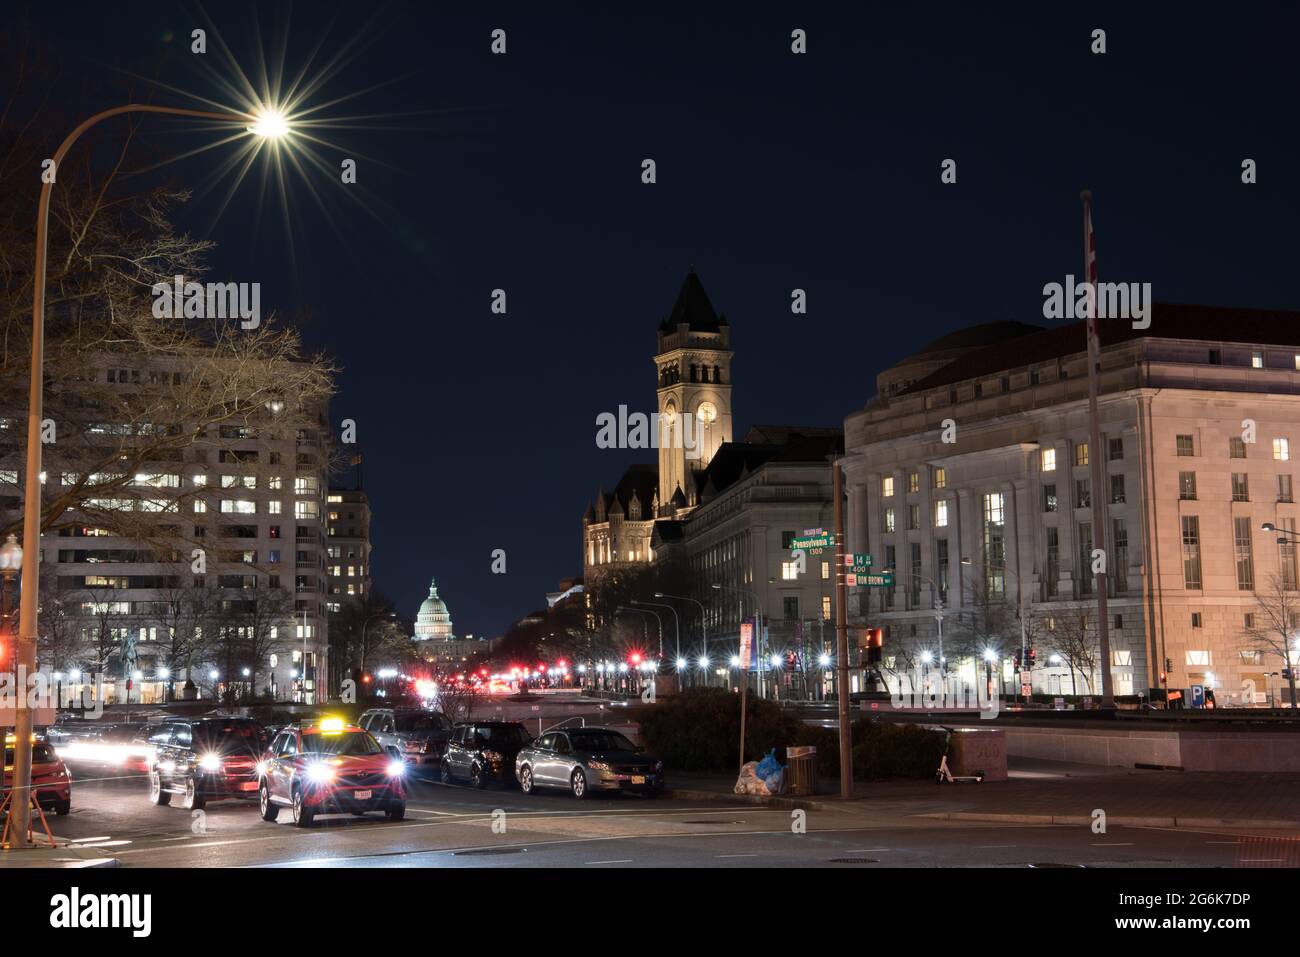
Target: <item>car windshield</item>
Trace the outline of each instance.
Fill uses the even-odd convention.
[[[265,744],[261,728],[254,723],[245,721],[219,724],[213,723],[201,723],[193,725],[193,746],[197,749],[227,752],[246,751],[261,751]]]
[[[429,713],[427,714],[399,714],[395,716],[395,727],[397,732],[406,733],[429,732],[446,729],[446,719],[440,715]]]
[[[500,747],[523,747],[530,739],[526,730],[521,725],[482,725],[476,727],[478,739],[485,745]]]
[[[46,742],[37,742],[32,745],[32,764],[41,764],[55,763],[58,759],[53,749]],[[7,768],[13,765],[15,758],[14,747],[8,746],[5,751],[4,762]]]
[[[380,753],[382,749],[375,739],[366,731],[350,731],[352,732],[312,733],[302,735],[302,753],[320,753],[338,755],[368,755]]]
[[[569,733],[570,740],[575,750],[593,752],[616,751],[636,751],[637,747],[626,737],[616,731],[579,731]]]

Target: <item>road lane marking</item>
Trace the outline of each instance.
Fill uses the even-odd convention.
[[[1117,843],[1094,843],[1090,846],[1099,847],[1120,847],[1133,846],[1135,845],[1131,842],[1124,843],[1121,842]]]
[[[611,860],[595,861],[585,862],[589,865],[611,864],[632,863],[634,859],[620,859],[616,860]]]
[[[714,859],[745,858],[756,857],[760,855],[754,853],[743,853],[739,854],[734,854],[716,855]]]

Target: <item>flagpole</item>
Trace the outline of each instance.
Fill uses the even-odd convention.
[[[1098,631],[1102,678],[1102,708],[1113,709],[1114,701],[1111,676],[1108,605],[1108,585],[1103,485],[1105,474],[1098,400],[1100,355],[1099,324],[1100,299],[1098,292],[1094,234],[1091,221],[1091,192],[1085,189],[1080,195],[1083,203],[1083,252],[1084,274],[1088,285],[1087,334],[1088,371],[1089,453],[1092,481],[1091,502],[1093,550],[1100,550],[1102,555],[1101,569],[1096,575]]]

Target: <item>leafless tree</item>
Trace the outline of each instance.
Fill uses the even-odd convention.
[[[1072,688],[1077,688],[1075,681],[1076,671],[1082,679],[1088,693],[1092,693],[1092,682],[1098,667],[1100,656],[1100,645],[1095,629],[1090,625],[1091,615],[1080,609],[1064,609],[1047,618],[1044,624],[1044,637],[1050,651],[1060,655],[1070,668]]]
[[[1288,589],[1280,576],[1271,574],[1267,590],[1255,594],[1256,603],[1253,618],[1254,624],[1243,629],[1242,635],[1253,647],[1281,658],[1288,677],[1289,693],[1292,709],[1298,707],[1295,674],[1295,642],[1300,630],[1300,592]]]

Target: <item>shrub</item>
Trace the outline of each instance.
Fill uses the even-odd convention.
[[[860,719],[852,725],[853,771],[855,780],[879,781],[896,778],[925,779],[932,777],[939,764],[943,749],[943,735],[931,729],[909,724],[896,724]],[[814,726],[804,726],[796,738],[796,744],[817,746],[817,773],[820,778],[839,778],[839,736],[837,730]]]
[[[682,770],[734,770],[739,766],[740,696],[723,688],[695,688],[662,699],[652,708],[644,710],[639,719],[641,737],[647,748],[672,768]],[[781,748],[797,741],[802,730],[800,722],[776,704],[751,697],[747,701],[746,758],[756,760],[773,748]]]

